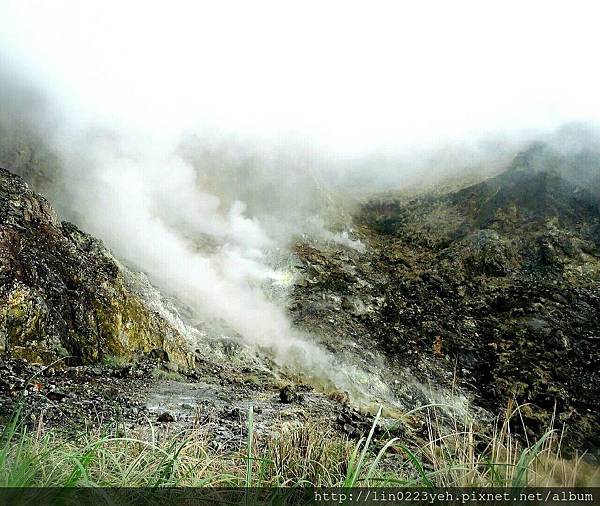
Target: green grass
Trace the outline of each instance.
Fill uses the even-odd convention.
[[[333,487],[410,485],[426,487],[447,486],[530,486],[557,485],[568,486],[597,484],[598,471],[589,468],[579,459],[568,461],[560,458],[559,437],[551,429],[531,446],[522,447],[510,433],[508,421],[518,410],[508,414],[488,440],[485,450],[477,451],[474,442],[478,435],[468,426],[444,433],[440,429],[436,409],[427,408],[429,439],[419,444],[402,442],[395,438],[375,438],[375,429],[381,417],[380,408],[366,437],[355,443],[318,424],[282,427],[272,435],[260,437],[255,433],[253,408],[248,411],[246,440],[236,449],[226,451],[212,449],[210,433],[197,428],[178,432],[149,425],[145,430],[123,436],[113,430],[86,431],[70,436],[38,426],[35,430],[26,429],[18,410],[2,432],[0,440],[0,487],[56,486],[60,487],[89,486],[142,487],[217,486],[263,487],[272,486],[329,486]]]
[[[125,366],[131,363],[130,359],[123,356],[105,355],[102,360],[103,365],[114,368],[120,368]]]
[[[151,372],[151,374],[154,379],[161,380],[175,381],[182,382],[186,381],[186,378],[178,372],[170,371],[159,367],[155,367]]]

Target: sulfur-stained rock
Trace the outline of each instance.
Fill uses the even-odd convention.
[[[64,357],[75,363],[96,362],[109,355],[128,357],[161,349],[167,359],[183,371],[194,366],[185,339],[160,316],[148,310],[141,299],[128,288],[124,275],[125,270],[100,241],[80,230],[73,224],[59,221],[55,212],[45,199],[31,190],[19,177],[0,168],[0,351],[35,362],[48,363]]]

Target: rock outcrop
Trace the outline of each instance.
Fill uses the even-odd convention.
[[[567,425],[564,448],[586,449],[600,459],[600,415],[598,409],[600,394],[600,215],[598,190],[588,177],[584,186],[560,174],[562,158],[546,170],[537,161],[534,169],[530,157],[540,158],[539,145],[517,157],[510,169],[495,178],[447,195],[427,195],[410,200],[392,196],[368,201],[358,216],[360,239],[368,246],[365,253],[300,244],[295,252],[303,262],[304,273],[294,291],[292,310],[296,323],[332,341],[343,334],[365,352],[376,349],[387,358],[389,375],[397,375],[398,390],[404,388],[406,369],[423,384],[449,388],[463,388],[479,406],[494,414],[514,401],[528,404],[521,411],[530,437],[543,433],[553,420],[557,428]],[[520,420],[514,430],[524,430]]]
[[[148,310],[140,297],[128,288],[124,275],[124,269],[99,240],[83,232],[71,223],[59,221],[55,212],[45,199],[31,190],[21,178],[0,168],[0,351],[15,357],[22,357],[34,362],[48,363],[63,357],[71,363],[97,362],[110,355],[128,357],[138,354],[157,352],[182,369],[193,367],[193,360],[184,337],[159,315]]]

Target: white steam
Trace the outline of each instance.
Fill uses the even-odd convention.
[[[146,274],[153,284],[194,312],[195,317],[215,324],[215,329],[225,327],[236,333],[247,343],[258,347],[272,356],[278,363],[358,395],[368,392],[380,396],[388,395],[380,382],[371,380],[362,385],[355,380],[366,375],[349,364],[342,364],[291,325],[284,308],[263,289],[265,284],[282,284],[289,273],[275,271],[268,260],[278,249],[285,251],[286,242],[276,242],[256,218],[247,216],[244,202],[234,200],[224,206],[221,198],[200,186],[198,171],[175,153],[173,147],[154,143],[149,150],[145,142],[135,150],[135,140],[115,143],[115,136],[71,134],[60,139],[63,172],[61,178],[67,182],[63,203],[63,212],[76,215],[78,223],[87,231],[102,238],[118,257]],[[324,221],[307,220],[306,233],[357,248],[363,246],[345,233],[335,234],[327,230]],[[189,338],[197,339],[198,333],[186,332]],[[301,197],[302,188],[297,187],[296,196]],[[269,200],[268,193],[261,197]]]
[[[445,3],[353,2],[176,2],[140,5],[135,2],[28,2],[8,0],[0,4],[0,55],[21,72],[10,85],[18,90],[29,75],[58,106],[60,121],[42,121],[31,102],[22,97],[17,116],[35,124],[39,137],[52,146],[61,162],[60,186],[52,200],[66,216],[105,241],[118,256],[145,272],[162,291],[175,296],[204,318],[223,321],[247,341],[269,349],[284,363],[299,363],[339,383],[345,381],[331,357],[309,343],[290,324],[284,310],[261,289],[265,283],[281,283],[288,274],[277,271],[269,260],[272,255],[283,254],[294,236],[303,235],[357,249],[365,248],[344,227],[352,200],[334,198],[329,186],[357,193],[445,177],[452,173],[503,165],[516,143],[512,135],[499,142],[497,132],[518,132],[518,142],[571,120],[599,120],[600,72],[594,62],[598,38],[594,8],[510,1],[499,4],[464,1]],[[200,140],[184,136],[191,131],[201,131]],[[25,168],[40,163],[33,153]]]
[[[159,153],[149,156],[147,152],[130,154],[115,153],[101,141],[98,145],[87,143],[83,157],[77,145],[66,151],[64,168],[72,173],[66,174],[72,208],[82,211],[81,224],[93,233],[104,239],[117,255],[146,272],[165,291],[177,295],[188,305],[227,322],[238,332],[252,341],[265,345],[284,338],[290,331],[284,313],[266,299],[257,284],[273,275],[262,259],[270,240],[258,222],[243,215],[243,204],[237,202],[227,209],[220,209],[218,198],[198,188],[193,169],[168,153]],[[201,252],[201,244],[194,244],[194,237],[206,237],[216,242],[216,251],[211,254]]]

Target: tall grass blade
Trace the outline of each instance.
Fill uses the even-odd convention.
[[[423,482],[426,486],[430,488],[434,488],[434,484],[432,483],[430,479],[425,472],[424,467],[417,457],[406,447],[402,445],[398,446],[405,452],[409,459],[411,461],[421,477]]]
[[[539,455],[540,449],[544,443],[554,432],[554,429],[547,432],[530,448],[525,449],[522,453],[516,466],[516,469],[511,486],[515,488],[520,488],[527,484],[528,478],[528,472],[532,463]]]
[[[350,475],[350,479],[344,483],[344,487],[354,487],[362,470],[365,457],[369,447],[382,412],[382,407],[380,406],[369,433],[367,438],[364,443],[360,456]]]
[[[253,478],[252,474],[253,472],[253,440],[254,436],[253,427],[253,407],[251,404],[248,411],[248,425],[247,448],[246,463],[245,486],[246,488],[250,488],[252,486]]]

